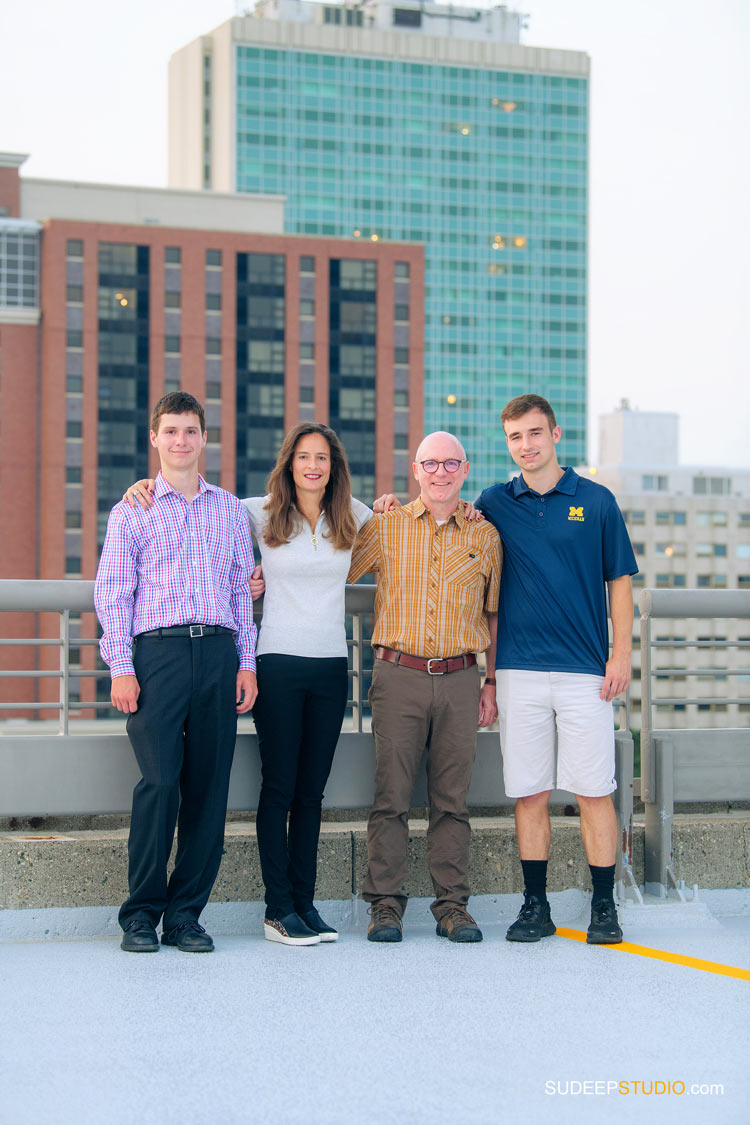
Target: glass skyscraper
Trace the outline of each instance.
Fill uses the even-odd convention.
[[[448,9],[425,3],[394,7],[385,1],[344,8],[289,0],[268,0],[250,17],[235,19],[177,53],[171,63],[170,176],[171,185],[285,195],[285,230],[307,235],[415,241],[426,245],[424,430],[451,429],[465,442],[476,490],[505,475],[510,465],[498,418],[506,399],[531,390],[551,399],[563,430],[561,461],[578,464],[586,458],[586,406],[588,59],[584,54],[524,47],[516,42],[519,21],[504,15],[506,42],[487,41],[489,23],[503,10]]]

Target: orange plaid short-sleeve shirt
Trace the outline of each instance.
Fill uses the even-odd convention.
[[[420,498],[400,508],[374,517],[362,528],[354,547],[349,583],[372,571],[378,574],[372,646],[382,645],[420,657],[437,658],[485,650],[491,642],[486,614],[497,611],[502,553],[498,532],[487,522],[467,522],[461,502],[447,522],[439,526]]]

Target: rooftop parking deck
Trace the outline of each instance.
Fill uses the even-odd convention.
[[[600,1121],[743,1123],[750,1119],[747,1043],[750,1029],[750,891],[705,892],[703,907],[660,905],[625,908],[626,939],[638,949],[588,947],[569,933],[586,930],[587,898],[576,890],[553,895],[553,918],[566,933],[527,947],[504,942],[504,931],[518,909],[518,896],[482,896],[471,902],[486,937],[481,945],[455,946],[436,937],[424,899],[409,904],[403,944],[382,947],[366,942],[364,910],[341,903],[324,904],[342,929],[339,943],[296,950],[263,941],[259,907],[235,904],[209,906],[205,918],[216,939],[216,953],[200,957],[164,947],[156,956],[122,954],[117,940],[21,941],[0,945],[0,980],[4,1017],[0,1034],[1,1121],[21,1125],[127,1125],[140,1120],[238,1125],[272,1121],[318,1125],[368,1125],[378,1123]],[[54,911],[38,913],[39,924],[55,927]],[[713,967],[682,963],[679,956],[713,962]],[[719,966],[729,966],[741,975],[723,975]]]

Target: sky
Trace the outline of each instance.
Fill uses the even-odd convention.
[[[680,413],[680,459],[685,464],[750,466],[750,365],[748,355],[750,292],[750,67],[750,3],[746,0],[543,0],[514,5],[529,16],[522,40],[527,45],[585,50],[591,57],[589,460],[598,456],[598,417],[627,399],[633,409]],[[0,13],[0,151],[31,153],[21,173],[33,177],[166,186],[167,62],[173,51],[237,13],[234,0],[134,0],[110,6],[98,0],[38,0],[33,4],[3,4]]]

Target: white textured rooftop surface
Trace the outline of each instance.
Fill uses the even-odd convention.
[[[436,937],[423,902],[409,905],[403,944],[388,947],[365,942],[362,909],[325,903],[334,922],[351,918],[338,943],[296,950],[262,940],[258,905],[209,907],[204,919],[216,936],[217,952],[199,957],[164,947],[156,956],[121,953],[116,937],[0,943],[0,1122],[16,1125],[180,1123],[447,1123],[608,1121],[744,1123],[750,1122],[750,981],[555,936],[534,946],[505,943],[504,930],[518,908],[517,898],[487,896],[472,903],[486,936],[482,944],[458,947]],[[750,970],[750,891],[704,893],[710,909],[655,907],[625,909],[627,942]],[[557,926],[586,929],[585,899],[577,891],[551,896]],[[634,1092],[633,1082],[685,1083],[685,1094]],[[628,1093],[573,1093],[584,1083],[629,1082]],[[13,912],[54,931],[58,919],[74,911]],[[693,1085],[723,1086],[723,1093],[689,1093]],[[0,913],[0,931],[12,936],[9,914]]]

